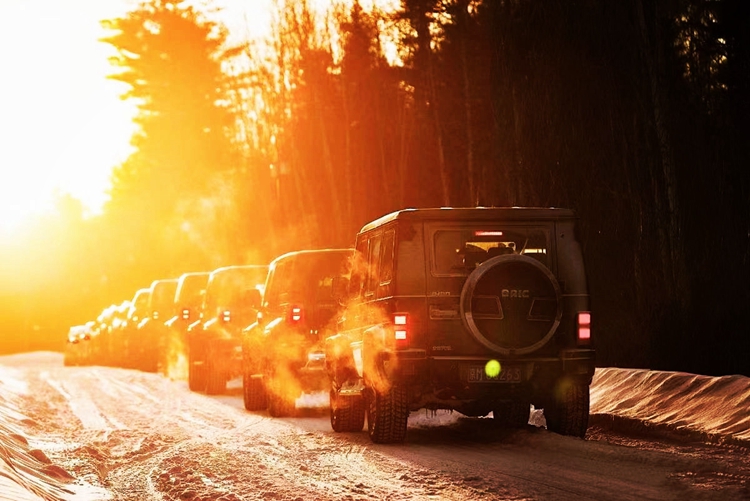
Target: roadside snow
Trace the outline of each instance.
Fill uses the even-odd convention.
[[[679,372],[664,372],[635,369],[603,368],[597,370],[590,390],[592,422],[599,424],[611,423],[618,427],[678,438],[682,437],[718,443],[729,443],[750,446],[750,378],[739,375],[712,377]]]
[[[0,501],[66,501],[70,500],[89,501],[109,499],[108,493],[94,487],[78,481],[60,466],[54,464],[40,448],[35,447],[37,440],[33,437],[26,434],[26,430],[35,426],[36,422],[19,411],[18,400],[28,394],[25,382],[19,377],[14,369],[0,365]]]
[[[750,378],[742,376],[709,377],[675,372],[658,372],[634,369],[604,368],[596,371],[591,390],[591,422],[598,425],[605,424],[651,434],[655,433],[698,440],[750,446]],[[112,499],[110,493],[90,485],[80,478],[74,478],[62,468],[52,463],[42,449],[52,454],[53,441],[43,435],[40,424],[20,411],[33,397],[21,372],[16,369],[14,355],[0,358],[0,501],[95,501]],[[38,376],[58,393],[74,404],[71,408],[72,416],[81,421],[84,430],[116,434],[125,428],[95,406],[96,398],[81,394],[85,385],[80,387],[64,382],[54,385],[54,378],[47,378],[44,371],[60,365],[59,354],[34,354],[40,364]],[[103,378],[99,382],[106,392],[126,400],[131,393],[134,400],[158,398],[162,390],[143,388],[127,379]],[[410,415],[409,426],[413,431],[428,427],[452,427],[459,425],[460,415],[446,412],[432,413],[421,411]],[[214,419],[212,414],[191,413],[193,408],[173,395],[175,415],[189,422]],[[325,407],[327,394],[314,394],[297,402],[299,407]],[[295,422],[292,418],[280,421],[249,415],[254,420],[242,426],[248,430],[263,422],[265,426]],[[239,392],[219,398],[217,402],[225,400],[240,409],[243,423],[246,419]],[[541,410],[532,410],[530,424],[540,427],[545,424]],[[173,469],[158,476],[157,481],[166,482],[180,472]],[[255,443],[257,456],[262,460],[264,448]],[[136,453],[153,454],[136,443]],[[370,451],[369,444],[362,443],[361,451]],[[227,424],[232,431],[237,424],[233,421]],[[187,393],[189,399],[198,399],[198,395]],[[351,446],[346,461],[351,462]],[[317,438],[317,432],[308,434]]]

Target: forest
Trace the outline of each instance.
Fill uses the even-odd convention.
[[[94,318],[105,306],[122,302],[154,280],[231,264],[263,264],[290,250],[352,245],[357,232],[366,222],[405,207],[527,206],[572,208],[577,212],[588,273],[598,365],[682,371],[714,375],[750,373],[748,313],[750,301],[750,4],[747,0],[400,0],[394,8],[375,8],[357,0],[331,2],[326,10],[309,0],[276,0],[270,38],[231,45],[227,29],[187,1],[145,0],[124,17],[102,21],[110,34],[101,41],[117,49],[110,77],[124,83],[138,108],[132,155],[113,171],[110,198],[101,215],[85,218],[79,201],[61,195],[58,214],[41,221],[16,243],[0,246],[0,302],[1,351],[62,348],[68,327]],[[25,245],[31,249],[12,262],[2,257]]]

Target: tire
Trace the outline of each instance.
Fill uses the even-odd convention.
[[[363,429],[366,411],[364,398],[360,395],[356,396],[342,397],[338,394],[337,390],[332,387],[330,391],[330,418],[332,429],[336,432],[358,432]]]
[[[373,443],[399,443],[405,440],[409,413],[406,388],[402,386],[393,386],[384,393],[373,392],[368,402],[367,411],[368,433]]]
[[[544,410],[548,430],[563,435],[584,438],[588,425],[590,397],[588,384],[571,382],[562,382],[555,393],[559,396],[550,403]]]
[[[259,375],[254,375],[246,373],[243,376],[243,397],[245,409],[249,411],[257,411],[266,409],[268,406],[268,397],[262,377]]]
[[[191,391],[205,391],[207,382],[206,379],[206,369],[205,362],[201,365],[196,365],[194,355],[189,355],[188,374],[188,386]]]
[[[493,419],[495,423],[501,426],[516,428],[520,428],[524,427],[529,423],[530,413],[530,403],[526,401],[515,401],[504,404],[496,404],[493,408]]]
[[[225,393],[227,381],[224,373],[221,369],[221,367],[212,357],[207,360],[206,381],[206,395],[219,395]]]

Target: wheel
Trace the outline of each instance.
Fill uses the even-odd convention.
[[[245,373],[243,375],[243,397],[245,409],[249,411],[256,411],[266,409],[268,405],[268,398],[262,376]]]
[[[384,393],[374,391],[369,399],[367,409],[368,433],[373,443],[396,443],[405,441],[409,410],[408,405],[406,388],[402,386],[393,386]]]
[[[205,362],[198,366],[196,358],[192,353],[189,355],[188,374],[188,386],[191,391],[206,391],[206,369]]]
[[[493,419],[498,425],[516,428],[524,427],[528,424],[530,416],[530,403],[527,401],[500,403],[493,406]]]
[[[219,395],[225,393],[227,381],[221,365],[212,357],[210,355],[206,363],[207,367],[206,372],[206,394],[211,395]]]
[[[555,394],[556,396],[544,410],[548,430],[559,434],[584,438],[588,426],[589,408],[589,384],[566,381],[560,384]]]
[[[332,429],[337,432],[356,432],[361,431],[364,425],[365,413],[365,403],[364,398],[360,395],[343,397],[338,394],[337,390],[332,387],[330,391],[330,418]]]

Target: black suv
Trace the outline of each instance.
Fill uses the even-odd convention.
[[[243,328],[255,321],[260,300],[260,290],[265,282],[269,266],[261,265],[237,265],[224,267],[214,270],[209,276],[204,296],[200,321],[195,322],[188,327],[187,339],[188,343],[188,376],[189,388],[194,391],[204,391],[208,394],[219,394],[225,392],[227,381],[241,374],[241,333]]]
[[[139,360],[139,368],[145,371],[154,372],[163,371],[166,364],[165,357],[165,344],[167,328],[164,323],[172,317],[174,310],[174,298],[178,283],[178,279],[161,279],[153,281],[150,287],[148,310],[148,316],[142,319],[138,326]]]
[[[120,331],[117,336],[120,356],[118,357],[121,362],[121,366],[127,368],[140,368],[141,352],[143,346],[138,337],[138,326],[142,320],[149,315],[149,304],[151,291],[149,287],[137,290],[131,302],[126,318]]]
[[[576,234],[576,218],[572,210],[549,208],[445,208],[441,209],[408,209],[394,212],[364,226],[355,239],[360,266],[354,270],[349,289],[349,306],[336,335],[326,339],[326,357],[331,383],[331,422],[335,431],[361,431],[366,410],[370,439],[379,443],[404,441],[409,411],[421,408],[455,410],[468,416],[483,416],[492,412],[495,422],[517,427],[528,423],[531,404],[544,410],[548,429],[560,434],[584,437],[588,425],[589,389],[595,366],[586,275],[581,250]]]
[[[167,330],[164,348],[167,372],[181,364],[187,352],[187,335],[188,327],[193,323],[198,321],[210,272],[189,272],[180,276],[178,280],[174,298],[174,310],[172,318],[165,322]]]
[[[245,409],[260,410],[267,408],[273,417],[290,415],[294,412],[296,399],[306,392],[327,391],[329,386],[325,365],[322,340],[330,333],[341,307],[336,291],[341,290],[348,281],[353,249],[299,250],[280,256],[271,263],[262,304],[258,314],[258,321],[245,330],[243,338],[243,390]]]

